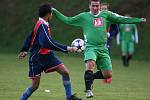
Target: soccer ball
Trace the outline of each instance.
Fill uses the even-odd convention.
[[[85,45],[84,40],[78,38],[78,39],[73,40],[72,44],[71,45],[71,46],[76,47],[77,47],[77,52],[81,52],[85,49]]]

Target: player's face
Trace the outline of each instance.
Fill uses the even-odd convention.
[[[52,13],[49,13],[48,16],[48,21],[52,19]]]
[[[91,13],[95,15],[99,13],[100,9],[100,2],[98,1],[99,2],[95,1],[91,1],[91,3],[89,7],[91,12],[93,12]]]
[[[108,9],[108,5],[101,5],[101,10],[103,11],[107,11]]]

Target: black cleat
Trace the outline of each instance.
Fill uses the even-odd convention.
[[[70,100],[83,100],[81,98],[74,96],[77,94],[73,94],[69,99]]]

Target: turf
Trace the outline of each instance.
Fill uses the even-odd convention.
[[[126,68],[122,66],[121,60],[118,60],[112,59],[113,65],[113,82],[111,85],[105,84],[100,80],[96,80],[94,83],[94,98],[88,100],[150,100],[150,62],[142,61],[131,61],[130,67]],[[27,77],[28,71],[28,67],[27,58],[24,60],[20,61],[17,59],[17,55],[13,54],[0,54],[0,100],[19,100],[19,97],[24,90],[31,82]],[[39,89],[33,94],[29,100],[65,100],[65,96],[61,78],[58,73],[52,73],[48,74],[42,74],[41,83]],[[85,69],[84,64],[82,58],[78,57],[71,57],[67,55],[62,55],[60,58],[68,68],[69,68],[72,81],[73,92],[78,94],[77,95],[83,98],[83,100],[86,100],[84,92],[84,82],[83,78],[84,70]],[[48,93],[44,92],[45,88],[51,91]]]

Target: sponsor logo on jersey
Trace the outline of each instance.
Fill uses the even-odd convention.
[[[103,19],[101,18],[95,18],[93,22],[94,26],[97,27],[103,26]]]
[[[130,32],[131,28],[130,30],[130,27],[126,27],[125,30],[126,32]]]

